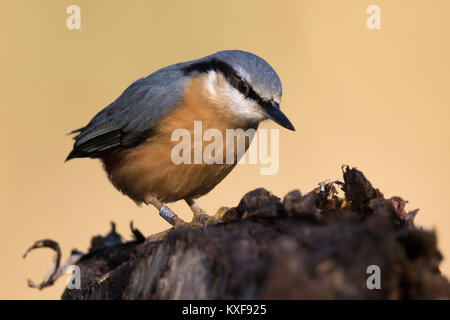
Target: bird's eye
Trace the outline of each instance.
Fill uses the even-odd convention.
[[[243,80],[239,80],[237,88],[238,88],[239,92],[243,94],[245,96],[247,96],[249,92],[249,87],[247,83]]]

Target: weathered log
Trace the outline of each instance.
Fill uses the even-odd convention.
[[[237,207],[222,211],[220,217],[225,222],[215,225],[195,228],[188,226],[169,231],[166,236],[157,241],[145,240],[137,230],[133,228],[136,240],[124,243],[105,239],[121,239],[114,230],[105,238],[96,236],[91,251],[77,262],[81,270],[81,289],[65,289],[62,299],[425,299],[450,298],[450,284],[440,272],[439,265],[442,257],[438,250],[435,232],[415,227],[413,221],[417,210],[406,213],[404,200],[399,197],[387,199],[356,169],[344,168],[344,183],[335,182],[323,183],[315,190],[305,195],[296,190],[288,193],[282,201],[264,189],[257,189],[245,195]],[[379,266],[381,289],[369,289],[368,284],[368,266]],[[336,188],[340,185],[346,197],[339,197]]]

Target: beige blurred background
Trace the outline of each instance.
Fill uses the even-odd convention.
[[[388,196],[399,195],[409,200],[408,209],[421,208],[416,224],[438,231],[439,245],[445,257],[442,269],[445,274],[450,275],[450,165],[450,93],[450,0],[391,0],[215,1],[46,0],[2,0],[0,4],[1,136],[2,143],[0,195],[0,254],[0,298],[58,299],[63,290],[66,279],[61,279],[55,286],[41,291],[27,288],[26,278],[41,281],[51,261],[52,253],[48,248],[35,251],[25,260],[20,256],[37,239],[51,238],[60,242],[66,260],[72,247],[87,250],[92,235],[108,232],[111,219],[117,223],[119,232],[128,240],[130,219],[146,235],[169,227],[152,207],[138,208],[109,184],[98,161],[82,159],[63,163],[73,143],[66,133],[87,123],[93,115],[112,101],[134,80],[173,63],[197,58],[222,49],[240,49],[254,52],[270,62],[280,75],[284,86],[282,107],[297,129],[295,133],[280,129],[280,170],[276,176],[260,176],[258,166],[239,166],[212,192],[198,202],[212,214],[220,205],[235,206],[244,193],[257,187],[265,187],[281,197],[295,187],[308,192],[321,180],[342,178],[340,166],[346,164],[357,166]],[[381,30],[368,31],[366,9],[371,3],[381,7]],[[68,30],[66,9],[71,3],[81,6],[81,30]],[[190,218],[190,212],[183,202],[171,205],[184,218]],[[263,127],[276,128],[274,123],[266,123]]]

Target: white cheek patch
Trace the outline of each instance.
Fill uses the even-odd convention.
[[[222,90],[223,94],[227,97],[230,103],[226,106],[230,109],[237,115],[244,119],[251,121],[261,121],[265,119],[265,117],[260,107],[257,102],[251,99],[247,98],[236,89],[226,82],[225,86]]]
[[[209,93],[210,94],[214,97],[216,97],[217,93],[216,88],[218,84],[218,80],[217,73],[214,71],[210,71],[209,73],[208,71],[207,80],[206,78],[205,86]]]
[[[261,121],[266,118],[259,106],[256,102],[251,99],[247,98],[243,95],[235,88],[229,84],[227,80],[223,76],[214,71],[210,71],[205,82],[205,86],[212,99],[221,103],[225,107],[241,118],[250,121]]]

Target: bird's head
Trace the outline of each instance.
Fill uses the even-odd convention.
[[[209,98],[218,101],[231,112],[236,116],[245,121],[252,123],[258,123],[269,118],[283,127],[293,131],[296,131],[293,125],[280,109],[280,105],[282,93],[282,84],[277,74],[269,64],[261,58],[251,53],[237,50],[227,50],[218,52],[209,56],[191,62],[184,66],[183,70],[187,74],[191,74],[195,72],[207,73],[205,84]]]

